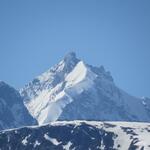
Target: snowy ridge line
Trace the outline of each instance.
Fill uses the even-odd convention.
[[[123,122],[112,122],[86,121],[76,120],[74,121],[59,121],[50,123],[46,125],[42,126],[19,128],[18,129],[1,131],[0,134],[0,148],[5,149],[9,146],[11,150],[16,149],[16,145],[14,143],[14,137],[17,141],[17,145],[20,148],[24,148],[29,149],[33,148],[42,149],[46,147],[53,149],[60,149],[64,150],[73,149],[80,149],[78,148],[87,149],[93,149],[100,150],[104,149],[121,150],[132,150],[130,149],[139,150],[150,150],[150,123]],[[5,142],[5,144],[2,143]]]
[[[50,125],[50,126],[53,125],[51,126],[63,125],[67,125],[71,124],[75,125],[79,125],[83,123],[85,123],[89,125],[96,125],[101,124],[99,125],[105,124],[109,124],[127,127],[136,127],[141,128],[143,126],[149,126],[150,128],[150,123],[146,122],[134,122],[118,121],[95,121],[79,120],[75,120],[71,121],[56,121],[47,123],[40,125],[25,126],[17,128],[8,129],[4,130],[1,130],[0,133],[3,132],[11,131],[16,130],[17,130],[25,128],[37,128],[44,127]]]

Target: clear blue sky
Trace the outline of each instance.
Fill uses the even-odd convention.
[[[0,80],[3,80],[17,88],[21,87],[56,63],[69,51],[76,51],[78,56],[90,64],[99,66],[104,65],[106,69],[111,72],[118,86],[135,96],[150,96],[150,0],[82,0],[12,0],[0,0]]]

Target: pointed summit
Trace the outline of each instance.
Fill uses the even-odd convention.
[[[66,62],[71,62],[69,61],[74,62],[75,62],[75,63],[79,61],[80,60],[76,57],[76,53],[74,52],[70,52],[67,54],[66,55],[64,58],[65,63]]]
[[[74,52],[70,52],[66,54],[65,59],[72,58],[76,58],[76,53]]]
[[[65,56],[63,60],[64,64],[64,71],[68,73],[75,67],[80,60],[77,58],[75,52],[71,52],[69,53]]]

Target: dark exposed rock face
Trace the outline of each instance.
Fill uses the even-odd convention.
[[[33,119],[31,115],[29,113],[25,106],[24,107],[23,101],[18,91],[16,91],[16,90],[5,83],[1,81],[0,82],[0,130],[5,129],[19,127],[28,125],[32,125],[36,123],[35,119]]]

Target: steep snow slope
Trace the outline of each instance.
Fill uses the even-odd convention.
[[[74,120],[78,119],[93,120],[100,120],[123,121],[150,121],[150,99],[141,99],[131,96],[116,86],[110,73],[105,71],[104,67],[94,67],[87,64],[77,58],[76,57],[75,53],[69,53],[61,62],[44,73],[25,86],[20,92],[24,99],[24,102],[31,114],[38,120],[39,124],[47,123],[51,121],[62,120]]]
[[[0,82],[0,130],[5,129],[11,128],[24,126],[28,125],[32,125],[36,123],[35,119],[32,118],[32,117],[28,112],[26,108],[23,103],[23,100],[18,92],[14,89],[5,83],[1,81]]]
[[[85,121],[74,121],[68,122],[62,121],[64,122],[55,122],[39,127],[33,126],[35,127],[28,127],[17,129],[1,131],[0,134],[0,149],[18,150],[22,149],[27,150],[31,149],[38,150],[50,150],[48,149],[57,150],[90,150],[88,149],[95,150],[150,150],[150,123],[141,123],[131,122],[133,123],[125,122],[107,122]]]

